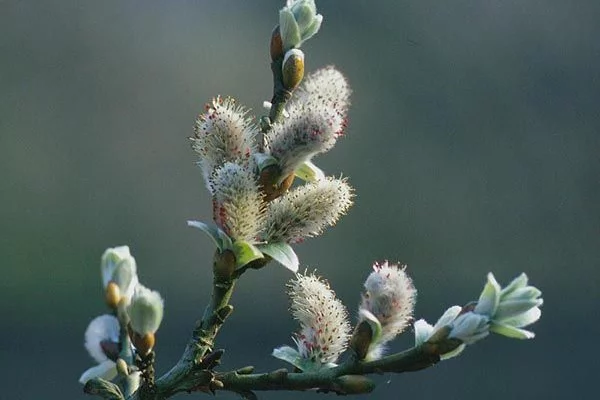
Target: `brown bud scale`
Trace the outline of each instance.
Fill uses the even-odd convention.
[[[118,306],[122,298],[121,292],[119,286],[115,282],[111,281],[106,287],[105,292],[105,300],[107,305],[112,309],[116,309]]]

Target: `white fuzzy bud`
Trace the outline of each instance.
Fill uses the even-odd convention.
[[[110,282],[116,283],[120,290],[120,292],[125,300],[125,304],[129,302],[136,286],[138,284],[137,269],[135,258],[130,254],[130,250],[128,246],[119,246],[121,247],[109,248],[103,253],[101,260],[101,270],[103,285],[105,289]]]
[[[272,129],[266,136],[266,151],[277,160],[284,177],[292,173],[305,162],[310,160],[317,154],[323,153],[331,149],[342,134],[345,123],[344,118],[331,106],[309,108],[300,105],[288,107],[289,116],[279,123],[273,125]]]
[[[352,204],[353,190],[347,183],[345,179],[325,178],[324,179],[298,187],[269,203],[261,236],[265,242],[281,242],[294,243],[302,240],[307,237],[320,235],[327,226],[333,226],[337,221],[349,208]]]
[[[416,290],[410,278],[405,272],[405,268],[394,264],[389,264],[386,260],[383,264],[376,263],[372,266],[374,270],[369,276],[364,284],[366,291],[362,297],[362,301],[359,307],[359,323],[366,319],[367,311],[376,318],[381,327],[380,337],[374,337],[366,358],[371,359],[378,358],[382,353],[384,345],[406,329],[412,317],[416,298]]]
[[[117,318],[111,315],[106,314],[98,317],[91,321],[86,330],[84,335],[85,339],[84,345],[91,357],[99,363],[101,363],[109,359],[103,349],[101,343],[106,342],[119,343],[119,338],[120,326]]]
[[[348,314],[346,309],[326,282],[313,274],[307,275],[299,275],[289,283],[289,295],[291,299],[291,310],[295,319],[299,321],[301,328],[300,332],[296,334],[294,339],[301,357],[320,365],[335,362],[347,347],[351,328],[347,318]]]
[[[213,175],[211,188],[213,193],[214,220],[233,240],[255,241],[263,220],[263,205],[261,193],[254,175],[249,169],[237,164],[228,162],[217,169]]]
[[[148,334],[154,334],[158,329],[162,321],[164,310],[164,301],[158,292],[149,289],[140,284],[136,288],[130,304],[127,308],[127,312],[129,316],[132,330],[141,336]]]
[[[195,135],[191,138],[193,150],[200,155],[199,164],[202,169],[206,185],[210,189],[210,179],[215,169],[226,162],[231,161],[246,163],[250,160],[250,156],[255,150],[254,138],[258,132],[256,127],[247,116],[248,111],[242,107],[237,105],[234,99],[229,97],[224,98],[218,97],[206,106],[206,111],[198,116],[195,127]]]

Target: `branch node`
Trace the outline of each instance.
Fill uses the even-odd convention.
[[[280,369],[278,369],[273,371],[268,374],[269,378],[277,382],[281,382],[286,379],[286,378],[288,374],[288,370],[284,368]]]
[[[221,324],[223,324],[227,318],[233,311],[233,306],[229,304],[228,304],[224,306],[220,308],[219,308],[215,314],[216,317]]]

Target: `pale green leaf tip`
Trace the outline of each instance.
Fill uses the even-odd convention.
[[[269,256],[282,265],[294,273],[297,273],[299,266],[299,262],[298,258],[296,254],[289,244],[282,242],[276,243],[270,243],[256,246],[263,253]]]
[[[306,161],[299,166],[294,172],[295,176],[307,182],[315,182],[325,178],[325,175],[323,171],[310,161]]]
[[[426,342],[433,333],[434,327],[423,319],[418,319],[414,324],[415,342],[415,346],[419,346]]]
[[[381,323],[376,316],[369,311],[365,309],[361,308],[359,311],[359,319],[363,319],[367,321],[371,329],[372,334],[371,343],[373,344],[378,342],[381,337],[382,333],[382,327]]]
[[[231,239],[223,230],[218,227],[214,225],[210,225],[200,221],[192,220],[188,220],[187,223],[188,226],[199,229],[206,234],[212,239],[219,251],[222,251],[226,249],[232,249],[233,244]]]
[[[455,349],[447,353],[441,355],[440,358],[442,360],[447,360],[455,357],[459,355],[463,352],[466,347],[464,343],[460,345]]]
[[[264,257],[263,253],[254,245],[248,242],[239,240],[232,243],[232,247],[236,260],[236,267],[240,267],[245,265],[253,261]]]
[[[522,329],[507,325],[495,323],[492,323],[489,330],[495,333],[509,338],[518,339],[532,339],[535,337],[535,333],[524,329]]]

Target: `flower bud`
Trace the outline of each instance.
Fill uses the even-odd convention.
[[[122,297],[121,292],[119,287],[116,283],[111,281],[107,286],[105,290],[105,297],[106,303],[111,309],[116,309]]]
[[[430,352],[437,354],[443,360],[457,356],[463,351],[466,345],[456,338],[450,339],[449,336],[452,329],[452,323],[462,311],[462,307],[458,306],[453,306],[446,310],[442,316],[438,320],[435,325],[431,325],[423,319],[418,320],[414,324],[415,342],[415,346],[427,346]]]
[[[105,291],[105,297],[108,305],[112,308],[116,308],[120,301],[124,301],[126,305],[130,300],[136,285],[138,284],[137,269],[135,259],[130,253],[129,246],[119,246],[121,247],[110,248],[105,251],[101,259],[101,268],[103,284]]]
[[[110,356],[104,351],[103,343],[109,342],[117,344],[119,343],[119,338],[120,326],[116,317],[107,314],[97,317],[91,321],[86,330],[85,335],[85,347],[90,355],[99,363],[113,358],[111,354]]]
[[[322,15],[316,13],[316,6],[314,0],[288,0],[286,6],[280,10],[279,17],[279,23],[281,34],[281,38],[284,51],[294,48],[300,47],[302,43],[316,34],[320,27],[323,19]]]
[[[281,170],[278,165],[274,164],[262,168],[259,177],[260,190],[264,195],[263,199],[265,202],[269,202],[281,196],[287,192],[293,183],[295,176],[294,174],[290,174],[282,179]]]
[[[475,343],[475,342],[484,338],[489,334],[489,317],[470,312],[466,312],[466,313],[459,315],[452,323],[450,332],[448,336],[450,339],[455,338],[468,345]]]
[[[298,87],[304,76],[304,53],[298,49],[292,49],[287,51],[284,58],[282,66],[282,82],[285,89],[291,92]]]
[[[138,285],[127,310],[130,320],[130,326],[131,330],[130,335],[135,346],[143,355],[151,350],[154,345],[154,334],[158,329],[163,318],[164,306],[164,301],[158,292],[150,290],[142,285]]]
[[[141,355],[145,355],[149,353],[153,348],[155,344],[155,335],[152,333],[148,333],[144,335],[141,335],[135,332],[130,333],[131,340],[137,351]]]
[[[507,287],[502,288],[492,273],[489,273],[487,281],[477,303],[463,307],[457,306],[450,307],[440,318],[434,326],[421,319],[414,324],[416,346],[427,344],[433,346],[442,359],[448,359],[461,353],[466,346],[474,343],[488,336],[490,331],[512,338],[529,339],[534,337],[534,333],[521,328],[533,323],[539,319],[541,314],[540,307],[543,303],[540,290],[532,286],[528,286],[527,276],[523,274],[516,278]]]
[[[362,360],[366,358],[374,336],[374,332],[369,321],[365,320],[359,322],[354,331],[352,337],[350,341],[350,347],[355,353],[358,359]]]
[[[281,37],[279,24],[274,29],[271,36],[270,47],[270,56],[272,61],[276,60],[284,55],[283,49],[283,45]]]
[[[512,338],[525,339],[529,339],[535,336],[533,332],[521,328],[530,325],[539,319],[541,315],[540,307],[543,303],[540,290],[532,286],[528,286],[528,279],[526,275],[522,274],[513,280],[509,285],[502,289],[491,272],[474,310],[475,313],[489,317],[491,321],[490,331]]]
[[[91,379],[96,378],[101,378],[111,380],[117,375],[117,371],[115,362],[116,356],[114,348],[118,348],[120,328],[117,318],[111,315],[103,315],[92,320],[85,332],[85,340],[84,345],[90,355],[98,364],[85,371],[81,376],[79,381],[84,384]]]
[[[370,274],[364,284],[366,291],[362,297],[362,301],[359,307],[359,323],[368,322],[377,329],[378,333],[374,334],[366,358],[371,359],[379,358],[382,354],[383,345],[393,339],[407,327],[413,313],[416,294],[416,290],[410,278],[405,272],[405,268],[386,262],[380,264],[376,262],[373,266],[374,271]]]

